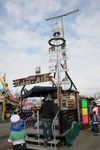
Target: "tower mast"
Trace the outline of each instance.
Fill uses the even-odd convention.
[[[58,99],[60,110],[61,108],[61,68],[60,70],[61,66],[60,67],[61,63],[61,59],[60,56],[61,52],[63,55],[62,50],[62,49],[64,50],[65,58],[63,59],[65,63],[66,67],[67,65],[66,60],[65,61],[66,55],[66,50],[65,52],[66,42],[64,38],[64,32],[63,17],[66,16],[67,16],[74,13],[79,11],[78,9],[67,13],[66,13],[62,15],[57,16],[45,19],[47,20],[45,21],[48,21],[56,19],[61,18],[61,26],[62,34],[58,31],[60,30],[56,30],[53,35],[53,38],[49,40],[49,45],[51,45],[51,48],[54,48],[54,50],[56,53],[56,64],[55,68],[57,75],[57,101]],[[65,68],[67,71],[67,67]]]
[[[77,9],[72,11],[71,11],[67,13],[57,16],[51,17],[46,19],[46,21],[48,21],[56,19],[61,18],[62,30],[62,34],[64,38],[64,28],[63,17],[70,15],[79,11],[79,9]]]

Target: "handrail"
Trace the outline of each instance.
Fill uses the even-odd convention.
[[[55,122],[58,116],[59,112],[58,110],[53,120],[52,125],[52,131],[54,139],[55,142],[56,140],[55,131]],[[56,148],[56,142],[55,143],[55,150]]]
[[[31,116],[25,120],[25,127],[26,129],[26,124],[29,119],[30,121],[30,119],[35,117],[36,115],[36,113],[33,113],[35,114],[31,114],[33,115]]]
[[[53,126],[57,118],[59,112],[58,110],[53,120],[52,125]]]
[[[39,146],[39,138],[40,134],[39,121],[39,109],[37,112],[37,132],[38,144],[38,148]]]

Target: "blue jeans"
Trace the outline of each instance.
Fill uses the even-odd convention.
[[[52,119],[42,119],[43,130],[44,138],[45,141],[52,139]]]

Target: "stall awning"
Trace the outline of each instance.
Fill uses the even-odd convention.
[[[23,93],[22,98],[35,97],[40,97],[40,96],[44,97],[46,94],[55,92],[56,90],[57,92],[57,88],[56,87],[44,86],[34,86],[33,88],[28,91],[24,94]]]

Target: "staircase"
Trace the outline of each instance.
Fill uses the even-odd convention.
[[[37,139],[34,137],[28,137],[26,141],[27,143],[27,149],[38,150],[55,150],[53,149],[57,150],[58,148],[57,147],[60,141],[61,140],[56,140],[58,139],[54,140],[54,139],[50,141],[48,141],[46,146],[44,146],[44,141],[42,137],[41,139],[41,137]]]
[[[27,149],[30,150],[58,150],[59,144],[60,144],[60,140],[58,138],[57,140],[57,135],[59,135],[59,133],[58,129],[56,129],[58,123],[57,121],[58,113],[59,113],[58,111],[53,121],[52,126],[53,135],[53,139],[47,142],[45,146],[44,144],[46,143],[44,143],[43,134],[43,130],[41,125],[39,125],[39,113],[37,110],[37,114],[35,114],[26,120],[26,124],[25,129],[28,136],[28,138],[26,140]],[[32,121],[33,118],[33,121],[36,116],[37,120],[33,128],[32,125],[30,123],[28,125],[28,122]]]

